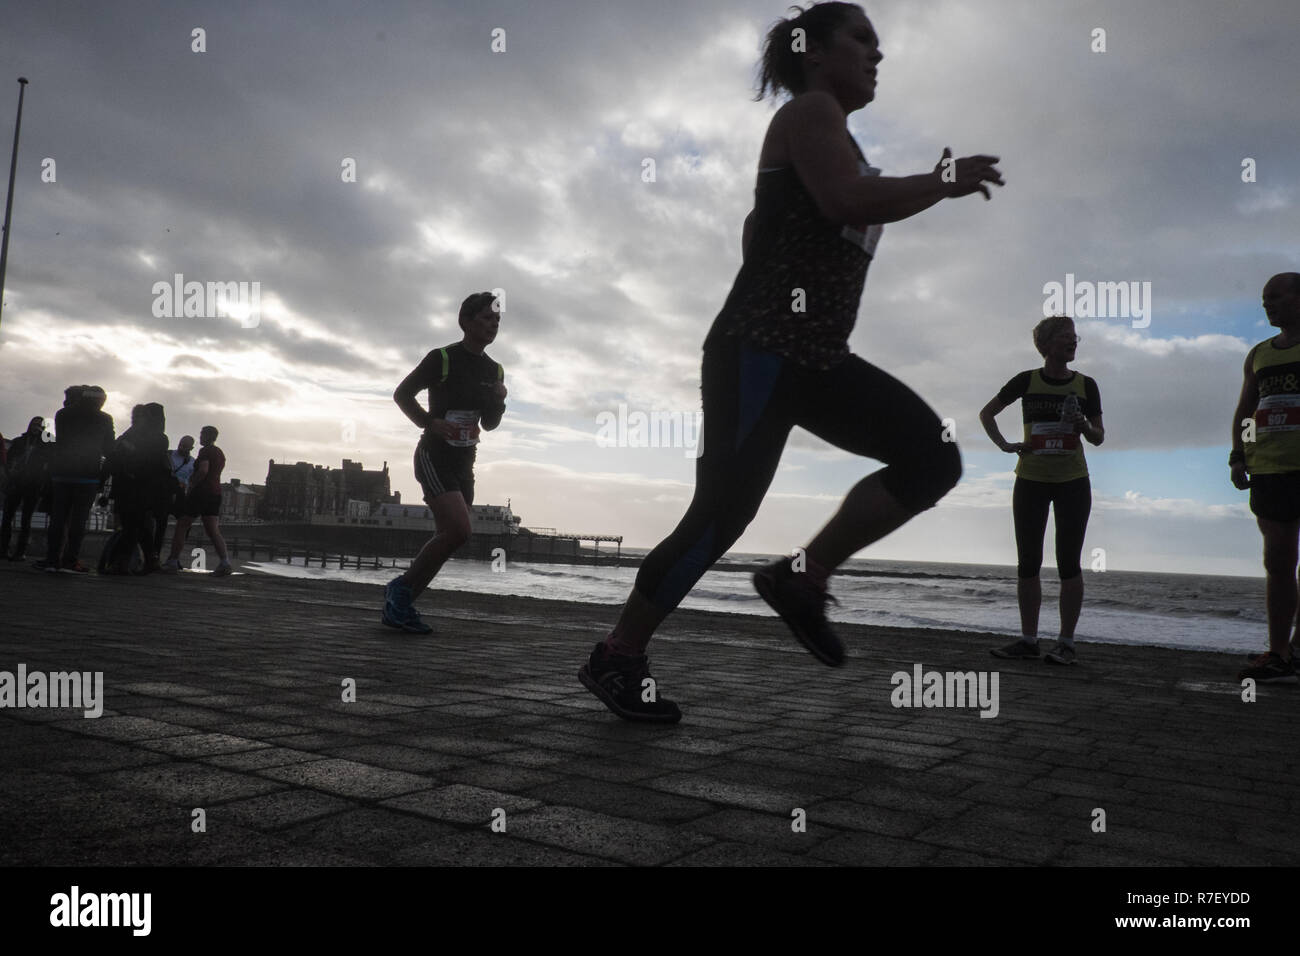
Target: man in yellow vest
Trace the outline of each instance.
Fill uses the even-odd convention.
[[[1250,505],[1264,539],[1269,649],[1238,674],[1238,681],[1250,678],[1258,682],[1296,683],[1293,631],[1300,625],[1296,610],[1300,604],[1300,584],[1297,579],[1298,547],[1300,540],[1300,272],[1273,275],[1262,290],[1262,304],[1270,324],[1280,330],[1278,335],[1254,346],[1245,358],[1243,387],[1232,422],[1231,480],[1238,489],[1250,488]]]
[[[407,571],[387,584],[381,623],[412,633],[429,634],[432,630],[412,604],[426,588],[450,556],[471,536],[470,508],[474,497],[474,464],[481,431],[497,428],[505,411],[504,369],[486,355],[485,348],[496,340],[501,317],[501,302],[492,291],[468,295],[459,309],[458,322],[465,335],[461,342],[431,351],[397,387],[393,397],[402,412],[424,432],[414,455],[415,474],[434,518],[436,533],[423,547]],[[416,395],[427,389],[428,409],[421,406]]]

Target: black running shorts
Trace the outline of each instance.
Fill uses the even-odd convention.
[[[1250,476],[1250,509],[1257,517],[1284,523],[1300,520],[1300,471],[1278,474],[1259,474]]]
[[[222,495],[196,490],[186,495],[179,510],[181,515],[192,518],[201,517],[218,517],[220,513]]]
[[[435,498],[450,492],[461,492],[467,506],[472,505],[474,493],[474,470],[475,448],[455,448],[440,441],[436,443],[422,440],[417,446],[414,456],[414,470],[421,487],[425,502],[431,504]]]

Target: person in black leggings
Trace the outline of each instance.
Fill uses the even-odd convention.
[[[844,649],[824,618],[828,577],[846,559],[935,504],[961,477],[960,455],[933,411],[910,388],[851,353],[847,344],[882,224],[911,217],[944,199],[980,193],[1002,183],[993,155],[953,159],[947,148],[933,172],[902,178],[884,177],[869,164],[847,130],[847,116],[873,100],[881,54],[873,25],[857,5],[828,1],[777,23],[768,34],[759,94],[789,92],[793,97],[773,116],[760,156],[754,208],[743,226],[743,266],[705,341],[702,371],[703,431],[694,498],[678,527],[644,560],[618,623],[579,671],[580,682],[623,719],[671,723],[682,717],[677,705],[657,692],[644,651],[655,629],[744,530],[766,494],[790,430],[797,425],[841,448],[886,464],[853,487],[837,513],[804,549],[757,572],[754,586],[816,658],[832,666],[843,662]]]
[[[1021,372],[1010,380],[979,414],[988,435],[1003,451],[1019,455],[1013,492],[1013,516],[1018,559],[1018,597],[1022,638],[991,653],[1002,658],[1038,658],[1037,632],[1041,598],[1040,572],[1049,507],[1055,509],[1057,571],[1061,581],[1059,642],[1045,660],[1060,664],[1075,664],[1074,634],[1082,606],[1083,582],[1080,560],[1091,504],[1090,484],[1081,438],[1099,446],[1105,438],[1098,384],[1091,378],[1069,370],[1066,364],[1074,360],[1079,340],[1072,319],[1058,315],[1040,321],[1033,331],[1034,344],[1045,360],[1043,368]],[[996,425],[995,416],[1018,399],[1022,404],[1023,442],[1007,442]]]

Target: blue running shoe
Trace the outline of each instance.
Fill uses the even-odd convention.
[[[427,634],[432,633],[433,628],[423,620],[414,607],[411,605],[408,609],[407,615],[401,626],[405,630],[412,633]]]
[[[384,625],[413,633],[426,634],[431,633],[433,629],[423,621],[412,605],[411,588],[398,578],[390,582],[385,589],[385,604],[380,618]]]

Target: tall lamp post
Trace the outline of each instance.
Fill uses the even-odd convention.
[[[20,91],[9,177],[3,229],[3,238],[0,242],[0,315],[3,309],[3,295],[10,234],[12,206],[24,93],[28,80],[24,77],[19,77]]]

